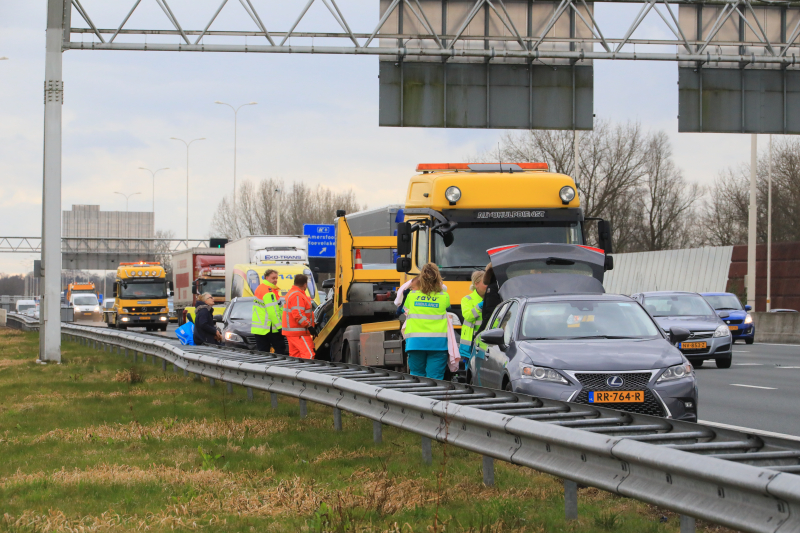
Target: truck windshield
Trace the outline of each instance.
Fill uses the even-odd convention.
[[[224,278],[219,280],[200,280],[199,283],[200,287],[198,293],[203,293],[208,292],[214,297],[225,297],[225,282]]]
[[[167,298],[166,285],[165,281],[149,281],[145,282],[129,282],[121,284],[121,291],[120,298],[136,299],[143,298]]]
[[[483,268],[489,260],[486,250],[499,246],[514,244],[541,243],[554,243],[583,244],[580,225],[575,221],[555,224],[515,225],[480,224],[459,226],[453,231],[454,241],[450,247],[445,247],[442,236],[438,234],[434,235],[433,260],[441,269],[473,269],[477,267]]]

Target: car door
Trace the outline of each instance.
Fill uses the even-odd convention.
[[[488,367],[489,380],[491,381],[491,387],[500,389],[503,385],[503,380],[506,374],[506,368],[509,361],[508,353],[509,345],[513,343],[513,337],[514,329],[519,308],[519,301],[513,300],[507,304],[504,313],[495,327],[504,330],[504,340],[505,346],[490,345],[487,351],[485,367]]]
[[[486,353],[479,347],[476,341],[473,345],[472,356],[470,362],[470,367],[474,373],[472,383],[478,386],[490,386],[485,380],[491,378],[485,371]],[[499,318],[506,308],[506,304],[502,303],[495,309],[494,313],[490,316],[485,329],[492,329],[491,324],[499,324]]]
[[[493,361],[491,356],[497,347],[492,345],[488,345],[481,361],[479,362],[477,371],[480,373],[480,385],[488,387],[496,388],[497,376],[497,368]],[[486,330],[495,329],[499,326],[504,315],[511,302],[505,302],[498,307],[487,325]]]

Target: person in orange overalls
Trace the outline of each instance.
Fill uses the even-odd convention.
[[[307,359],[313,359],[315,354],[312,329],[314,325],[314,319],[312,310],[311,299],[306,295],[308,276],[301,274],[297,274],[294,279],[294,285],[287,294],[283,312],[282,332],[287,339],[289,346],[289,356]]]

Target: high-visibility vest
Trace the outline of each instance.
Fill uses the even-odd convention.
[[[482,323],[482,312],[478,305],[484,300],[474,289],[471,294],[466,295],[461,301],[461,310],[464,321],[461,330],[461,336],[460,345],[471,346],[475,331],[479,328]]]
[[[283,312],[283,332],[284,336],[290,337],[310,335],[307,328],[314,326],[314,320],[311,303],[311,299],[298,286],[293,286],[287,294]]]
[[[266,282],[266,288],[262,288],[263,284],[257,290],[253,302],[251,333],[257,335],[265,335],[272,332],[279,332],[281,329],[281,321],[279,304],[275,294],[276,287],[268,282]]]
[[[449,294],[442,292],[427,295],[419,291],[412,291],[406,298],[404,310],[406,315],[405,330],[404,338],[409,339],[417,337],[422,338],[447,338],[448,323],[446,309],[450,306]]]

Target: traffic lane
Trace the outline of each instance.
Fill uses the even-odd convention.
[[[733,366],[729,369],[718,369],[712,361],[707,361],[703,367],[696,369],[699,392],[699,417],[701,421],[708,421],[792,435],[800,437],[800,357],[800,345],[787,345],[754,344],[750,345],[734,345]]]

